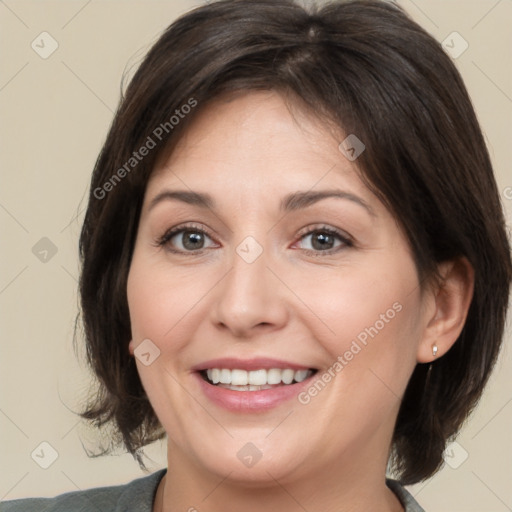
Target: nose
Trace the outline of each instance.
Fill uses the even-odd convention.
[[[274,271],[267,266],[269,262],[264,251],[254,262],[248,262],[236,252],[233,257],[231,268],[215,288],[215,293],[213,297],[213,306],[211,310],[212,320],[218,329],[229,331],[235,338],[250,338],[259,333],[272,331],[280,329],[287,323],[289,316],[289,311],[285,295],[286,287]]]

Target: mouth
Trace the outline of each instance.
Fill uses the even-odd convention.
[[[243,369],[215,368],[209,368],[198,371],[201,378],[209,384],[221,388],[228,389],[233,391],[252,392],[278,388],[289,386],[300,383],[308,379],[318,372],[313,368],[307,369],[275,368],[247,370]]]
[[[226,357],[204,361],[191,369],[205,398],[213,404],[233,413],[263,413],[285,404],[297,398],[301,390],[309,385],[314,376],[320,370],[300,363],[262,356],[249,359],[242,359],[235,357]]]

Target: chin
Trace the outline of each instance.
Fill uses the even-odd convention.
[[[264,437],[270,432],[266,428],[264,433],[258,437],[254,436],[255,441],[246,441],[248,436],[241,436],[224,443],[212,439],[207,446],[198,446],[193,457],[188,456],[189,460],[193,458],[207,473],[214,474],[218,478],[249,487],[265,487],[269,485],[275,485],[275,480],[285,480],[301,466],[297,458],[297,450],[286,449],[281,439],[271,442]]]

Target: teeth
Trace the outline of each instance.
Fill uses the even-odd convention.
[[[248,381],[250,385],[255,385],[259,386],[262,385],[267,384],[267,371],[263,369],[262,370],[250,371],[248,373]]]
[[[307,378],[312,372],[311,372],[308,370],[300,370],[295,372],[294,379],[297,382],[301,382]]]
[[[268,389],[272,389],[272,386],[268,385],[260,385],[262,386],[255,385],[251,385],[239,386],[223,384],[219,384],[219,387],[221,387],[232,390],[239,391],[258,391]]]
[[[220,381],[220,370],[218,369],[210,369],[212,370],[208,370],[208,377],[214,384],[218,384]]]
[[[242,386],[244,386],[248,384],[248,372],[244,370],[241,370],[235,369],[231,371],[231,385]]]
[[[282,382],[285,384],[291,384],[294,378],[295,373],[294,370],[288,369],[282,371]]]
[[[288,385],[294,382],[301,382],[314,373],[310,370],[274,369],[267,370],[263,369],[248,371],[240,369],[223,369],[213,368],[206,371],[208,379],[214,384],[218,384],[230,389],[254,391],[262,389],[267,389],[273,385],[283,384]]]
[[[267,371],[267,383],[272,385],[275,384],[280,384],[281,382],[282,371],[279,369],[270,369],[268,370]]]
[[[220,372],[220,383],[225,384],[231,384],[231,371],[227,369],[221,369]]]

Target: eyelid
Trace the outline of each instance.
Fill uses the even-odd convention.
[[[334,234],[338,236],[342,239],[347,242],[354,243],[353,237],[346,232],[340,229],[334,227],[330,225],[322,223],[310,225],[300,231],[297,236],[301,238],[312,233],[319,231],[323,231],[328,232]]]
[[[325,232],[337,237],[341,242],[341,246],[321,251],[317,251],[309,249],[301,249],[307,254],[315,256],[327,256],[336,254],[342,250],[347,248],[354,247],[355,243],[353,237],[347,233],[337,228],[324,224],[319,224],[315,225],[311,225],[303,229],[298,235],[299,240],[292,245],[296,244],[306,237],[312,235],[317,232]]]
[[[302,249],[305,253],[317,256],[327,256],[337,253],[344,248],[354,246],[354,240],[349,234],[337,228],[324,224],[317,224],[308,226],[302,229],[297,235],[298,240],[292,244],[292,247],[306,237],[312,235],[317,232],[325,232],[338,238],[341,242],[341,246],[321,251],[308,249]],[[209,248],[205,248],[189,251],[171,248],[168,243],[173,237],[180,233],[187,231],[196,231],[207,236],[216,243],[219,243],[206,227],[193,222],[178,225],[169,229],[161,236],[155,240],[156,247],[164,247],[169,251],[177,254],[186,255],[199,255]]]
[[[184,251],[177,249],[172,249],[168,246],[168,242],[175,236],[180,233],[188,230],[192,231],[196,231],[204,234],[214,241],[216,243],[218,243],[215,238],[208,229],[203,226],[192,222],[178,225],[165,231],[163,235],[159,237],[155,240],[155,245],[158,247],[166,247],[167,250],[178,254],[199,254],[203,252],[205,248],[192,251]]]

